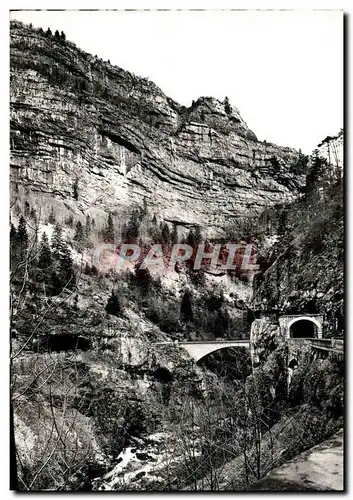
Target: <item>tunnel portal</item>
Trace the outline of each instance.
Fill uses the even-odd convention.
[[[308,319],[303,319],[295,322],[290,326],[290,338],[317,338],[317,327],[314,322]]]

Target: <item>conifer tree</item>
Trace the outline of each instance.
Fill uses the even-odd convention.
[[[11,224],[10,229],[10,269],[12,270],[16,269],[16,281],[20,281],[24,278],[26,266],[24,265],[28,256],[28,236],[26,226],[26,222],[23,216],[21,216],[19,222],[17,230],[13,224]],[[17,267],[20,263],[24,264],[18,268]]]
[[[202,239],[201,232],[199,227],[196,227],[195,230],[191,229],[187,237],[187,244],[191,246],[194,250],[202,241]]]
[[[81,222],[79,220],[76,225],[75,236],[74,234],[74,239],[79,245],[79,247],[82,247],[82,243],[84,242],[85,238],[85,231]]]
[[[49,244],[48,237],[44,231],[41,238],[38,260],[38,267],[40,271],[38,274],[37,279],[47,284],[49,284],[51,280],[53,260],[52,255],[51,249]]]
[[[288,231],[287,211],[285,210],[287,209],[283,209],[280,215],[278,225],[278,229],[277,231],[279,236],[282,238],[285,236]]]
[[[178,242],[178,232],[177,227],[174,223],[171,235],[171,240],[172,244],[177,244]]]
[[[119,300],[114,290],[113,289],[110,297],[109,297],[107,305],[105,307],[106,312],[109,314],[117,316],[121,313],[121,308]]]
[[[89,237],[90,233],[91,233],[92,225],[91,218],[89,214],[86,217],[85,230],[85,234],[86,238]]]
[[[18,244],[17,231],[14,225],[11,222],[10,231],[10,269],[14,268],[18,261]]]
[[[180,317],[181,321],[185,322],[189,322],[193,320],[193,314],[191,298],[191,293],[188,291],[186,291],[183,296],[181,304],[180,313]]]
[[[306,177],[306,182],[305,189],[306,195],[317,191],[320,186],[319,185],[323,181],[326,166],[326,162],[324,158],[320,158],[318,150],[315,150],[311,157],[311,165],[308,173]]]
[[[170,244],[171,238],[170,230],[168,224],[166,223],[164,223],[161,233],[161,244],[167,245]]]
[[[142,269],[140,265],[135,266],[135,273],[134,275],[135,281],[140,288],[142,292],[147,293],[149,290],[152,280],[150,272],[146,267],[146,269]]]
[[[89,275],[91,274],[91,267],[88,262],[86,262],[84,267],[83,272],[84,274]]]
[[[25,216],[28,217],[30,213],[30,205],[28,201],[25,201],[25,205],[24,212]]]
[[[65,218],[65,224],[69,226],[69,227],[73,227],[74,219],[72,214],[71,214]]]
[[[51,249],[49,243],[47,235],[44,231],[42,235],[40,243],[40,247],[38,261],[38,266],[42,269],[49,269],[52,265],[53,262]]]
[[[15,241],[17,238],[17,232],[15,227],[12,222],[10,228],[10,242],[13,241]]]
[[[28,243],[28,236],[26,227],[27,225],[24,217],[22,216],[21,216],[19,221],[19,225],[17,231],[17,235],[19,240],[24,242],[27,243]]]
[[[144,197],[143,202],[143,204],[140,216],[142,216],[139,218],[141,218],[145,217],[148,213],[148,208],[147,201],[146,197]]]
[[[227,115],[231,115],[232,114],[232,110],[229,100],[230,99],[226,96],[223,102],[225,111]]]
[[[201,230],[200,226],[196,226],[195,231],[195,241],[196,245],[199,245],[203,240],[201,232]]]
[[[129,222],[124,226],[123,235],[124,240],[128,243],[135,243],[138,239],[140,231],[140,220],[141,216],[139,210],[134,210],[131,215]]]
[[[190,229],[189,233],[185,242],[193,248],[195,247],[195,237],[194,233],[192,229]]]
[[[75,284],[74,278],[73,263],[70,250],[67,244],[64,241],[63,247],[63,251],[60,262],[60,278],[63,285],[71,289]]]
[[[51,211],[48,218],[48,223],[53,224],[55,224],[56,220],[53,207],[52,206]]]
[[[57,223],[54,228],[54,230],[52,236],[51,245],[53,254],[53,258],[58,261],[59,261],[61,256],[63,252],[63,247],[62,230],[61,226]]]
[[[17,230],[18,251],[18,255],[21,262],[22,261],[26,258],[28,247],[28,236],[26,227],[27,225],[25,220],[23,216],[21,216],[19,222],[19,224]]]
[[[113,243],[115,240],[115,228],[113,218],[111,213],[109,213],[107,222],[106,226],[104,230],[104,238],[106,242],[108,242]]]
[[[73,198],[77,201],[79,197],[78,184],[78,179],[77,176],[74,182],[73,189]]]
[[[69,247],[63,239],[61,226],[57,223],[53,231],[52,242],[52,253],[55,270],[53,276],[53,285],[56,290],[57,291],[65,287],[72,288],[74,284],[74,278],[73,263]]]
[[[37,221],[37,213],[35,209],[33,207],[30,211],[29,217],[36,223]]]

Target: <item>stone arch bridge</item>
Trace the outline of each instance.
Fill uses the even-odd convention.
[[[183,347],[196,362],[211,353],[217,351],[221,349],[232,347],[241,347],[249,349],[250,345],[250,340],[236,340],[232,341],[201,341],[179,342],[178,345]]]
[[[282,335],[287,339],[321,339],[323,330],[323,315],[312,314],[310,315],[283,315],[278,318],[281,336]],[[231,347],[244,348],[251,349],[252,339],[250,333],[250,339],[242,340],[235,340],[193,341],[175,342],[175,344],[183,347],[196,362],[211,353],[219,350]],[[169,344],[173,344],[173,342],[159,342],[158,345]]]

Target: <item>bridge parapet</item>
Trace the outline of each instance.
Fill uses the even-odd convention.
[[[156,345],[172,345],[179,346],[185,349],[196,362],[211,353],[221,349],[233,347],[251,349],[251,339],[246,340],[220,341],[219,340],[209,341],[184,341],[180,342],[176,341],[171,341],[157,342]],[[323,352],[325,351],[343,356],[344,352],[344,343],[343,339],[333,339],[311,338],[291,338],[287,339],[290,351],[290,356],[296,356],[296,353],[304,343],[308,345],[309,348],[316,349]],[[251,357],[253,354],[251,351],[250,353]]]
[[[157,343],[158,345],[173,344],[177,346],[183,347],[196,362],[203,358],[205,356],[213,352],[217,351],[221,349],[232,347],[237,347],[250,348],[250,340],[245,340],[223,341],[215,340],[217,341],[193,341],[171,342],[161,342]]]
[[[249,348],[250,344],[249,340],[241,340],[237,341],[219,341],[197,342],[180,342],[179,345],[186,349],[191,357],[197,361],[198,361],[205,356],[213,352],[217,351],[221,349],[232,347],[240,347]]]

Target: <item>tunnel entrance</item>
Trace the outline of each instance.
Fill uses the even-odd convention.
[[[316,338],[317,336],[317,327],[313,321],[307,320],[302,319],[304,320],[299,320],[293,323],[290,327],[290,337],[293,338]]]

